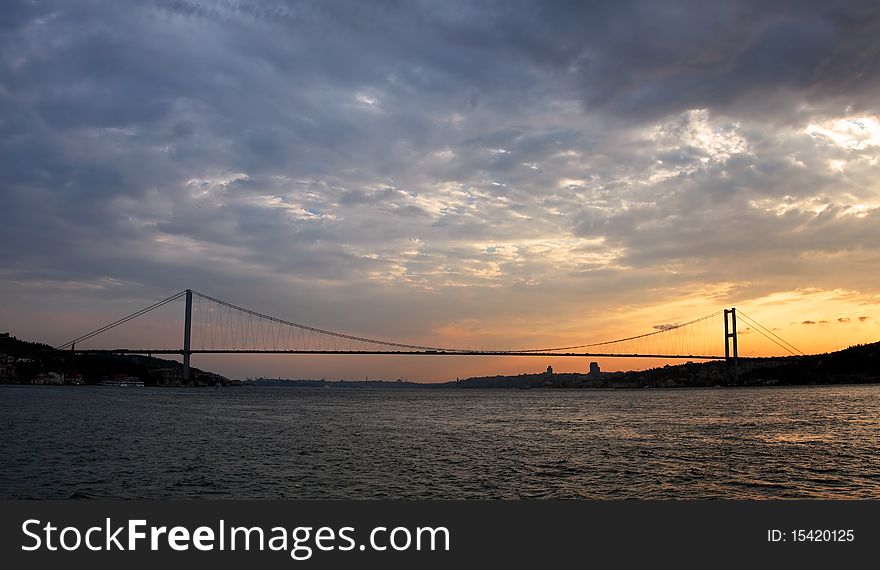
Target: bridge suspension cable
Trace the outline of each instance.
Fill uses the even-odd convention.
[[[453,349],[411,344],[393,342],[346,334],[318,328],[260,313],[204,294],[193,290],[193,295],[197,297],[245,314],[279,324],[310,332],[346,340],[375,345],[424,351],[458,351],[458,349]]]
[[[419,354],[557,356],[603,356],[708,359],[724,358],[722,337],[712,320],[722,314],[721,310],[685,322],[654,326],[656,330],[606,341],[546,347],[501,350],[496,348],[464,349],[385,340],[320,328],[258,312],[197,291],[185,290],[55,347],[59,350],[69,349],[81,352],[103,352],[157,354],[230,353],[370,354]],[[162,307],[186,296],[185,341],[182,348],[124,348],[106,349],[80,347],[82,343]],[[739,311],[741,316],[758,332],[790,354],[804,353],[751,317]],[[163,330],[167,330],[170,323],[166,318]],[[145,328],[140,323],[134,335]]]
[[[769,340],[779,346],[792,355],[804,355],[805,353],[784,339],[774,333],[769,329],[755,320],[755,319],[746,314],[740,309],[738,312],[738,316],[753,326],[754,330],[761,334]]]
[[[661,329],[638,335],[612,340],[587,344],[575,345],[563,347],[557,347],[537,349],[530,349],[518,351],[513,351],[522,353],[533,352],[551,352],[567,350],[572,350],[604,346],[626,342],[645,338],[665,333],[704,321],[716,317],[722,313],[721,309],[710,314],[686,322],[668,326]]]
[[[61,345],[55,347],[56,350],[62,350],[74,347],[77,342],[82,342],[134,319],[163,306],[184,296],[187,291],[183,290],[169,297],[115,321],[76,338]]]
[[[261,313],[193,290],[193,351],[200,352],[235,351],[240,352],[314,352],[374,353],[378,347],[385,351],[414,351],[444,354],[543,355],[563,355],[566,351],[615,346],[615,351],[602,351],[602,355],[611,354],[659,357],[666,355],[676,358],[720,358],[721,353],[718,335],[709,330],[695,331],[693,325],[708,321],[722,313],[718,311],[685,322],[664,326],[658,330],[608,341],[530,349],[483,349],[476,350],[388,341],[364,336],[352,335],[315,327]]]

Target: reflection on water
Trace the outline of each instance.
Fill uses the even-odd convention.
[[[223,390],[0,386],[0,498],[132,497],[147,498],[880,498],[880,386],[743,389],[603,391],[583,390],[488,390],[351,391],[238,388]]]
[[[801,443],[806,444],[816,442],[832,442],[834,438],[833,434],[829,433],[822,434],[810,433],[777,433],[773,434],[767,434],[766,439],[771,442],[773,441],[787,443]]]

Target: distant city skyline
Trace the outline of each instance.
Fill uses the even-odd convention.
[[[9,2],[0,18],[0,320],[3,332],[56,345],[187,287],[267,313],[324,328],[431,345],[533,347],[595,341],[662,327],[726,307],[742,307],[806,352],[822,352],[880,339],[880,67],[880,8],[874,2],[637,2],[455,2],[387,4],[346,2]],[[439,358],[428,363],[405,357],[280,357],[198,356],[192,365],[236,377],[377,378],[433,381],[496,373],[589,371],[589,360]],[[173,342],[181,332],[176,322],[156,322],[139,331],[157,342]],[[603,371],[629,369],[663,362],[598,359]],[[773,347],[752,341],[744,328],[744,347],[759,355]]]

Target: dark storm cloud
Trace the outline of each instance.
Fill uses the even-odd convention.
[[[664,300],[678,291],[735,282],[737,295],[763,295],[804,285],[874,292],[868,277],[880,258],[876,180],[878,139],[847,140],[834,120],[878,115],[879,8],[873,2],[412,2],[9,2],[0,17],[0,195],[5,221],[0,228],[0,266],[10,295],[30,286],[149,291],[175,290],[185,286],[309,295],[318,321],[341,319],[332,302],[346,295],[370,295],[387,315],[406,322],[405,299],[430,290],[439,296],[421,310],[429,325],[479,312],[489,319],[528,298],[548,304],[588,291],[597,306],[638,290],[643,303]],[[485,287],[464,294],[465,284]]]
[[[697,108],[709,108],[734,114],[757,111],[771,115],[784,110],[791,97],[790,91],[806,93],[808,101],[852,93],[861,104],[871,104],[869,92],[877,86],[876,40],[878,7],[874,3],[780,2],[694,2],[666,3],[618,3],[596,15],[589,5],[583,5],[584,14],[573,14],[560,4],[553,17],[565,34],[574,37],[578,30],[588,37],[569,66],[583,90],[586,106],[601,106],[617,113],[645,117]],[[846,65],[846,73],[840,73],[840,65]]]

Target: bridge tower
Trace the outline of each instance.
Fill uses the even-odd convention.
[[[193,293],[191,289],[187,289],[185,293],[185,307],[184,324],[183,349],[182,353],[183,357],[183,371],[182,369],[183,383],[185,384],[189,383],[190,377],[191,340],[192,295]]]
[[[738,379],[738,353],[736,323],[736,308],[724,309],[725,358],[727,370],[728,381],[735,384]]]

